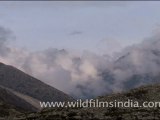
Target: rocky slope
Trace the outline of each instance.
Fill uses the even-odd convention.
[[[22,112],[33,111],[31,112],[36,111],[37,111],[37,108],[36,108],[29,103],[12,93],[12,92],[1,87],[0,88],[0,117],[10,116],[12,114],[20,114]]]
[[[62,108],[46,109],[41,111],[41,112],[34,114],[30,114],[28,115],[28,119],[33,120],[77,120],[159,120],[160,118],[160,107],[149,108],[141,107],[137,107],[133,108],[129,107],[126,108],[122,107],[115,107],[111,108],[105,107],[94,107],[90,108]],[[154,102],[155,101],[160,101],[160,93],[159,95],[160,89],[160,84],[156,84],[158,85],[153,85],[145,86],[135,89],[133,89],[128,92],[111,94],[111,95],[102,96],[97,98],[100,101],[115,101],[113,100],[122,101],[127,101],[128,99],[139,102],[139,105],[142,105],[142,102],[146,101],[150,102],[150,101]],[[22,120],[25,118],[21,118]]]
[[[66,94],[46,84],[35,78],[30,76],[19,70],[11,66],[5,65],[1,63],[0,64],[0,85],[13,90],[21,93],[32,97],[42,101],[60,101],[71,100],[73,99]]]
[[[14,109],[15,111],[22,112],[30,111],[31,112],[40,110],[39,100],[40,101],[69,101],[73,100],[73,98],[62,92],[46,84],[35,78],[30,76],[19,70],[11,66],[0,63],[0,107],[1,112],[0,113],[0,117],[4,115],[8,115],[10,113],[10,109]],[[5,108],[7,109],[2,109]]]

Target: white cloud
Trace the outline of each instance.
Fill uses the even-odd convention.
[[[51,48],[42,51],[34,52],[30,52],[24,49],[20,48],[9,47],[6,43],[8,39],[9,33],[7,33],[5,29],[1,27],[0,30],[0,44],[1,48],[0,55],[0,61],[4,63],[12,65],[37,78],[48,84],[74,96],[83,98],[97,96],[109,92],[123,90],[124,82],[128,81],[133,75],[143,75],[148,74],[154,76],[159,75],[160,71],[160,39],[159,35],[156,35],[143,42],[140,44],[129,47],[125,49],[121,52],[119,54],[118,60],[114,59],[113,61],[108,61],[105,56],[97,55],[89,52],[85,52],[81,54],[76,54],[69,52],[66,50],[59,50]],[[136,84],[140,85],[142,84],[142,80]],[[2,33],[8,34],[6,35]]]

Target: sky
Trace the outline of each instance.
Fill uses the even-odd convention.
[[[112,53],[116,52],[129,45],[139,43],[149,36],[153,33],[155,29],[159,29],[160,21],[160,2],[156,1],[143,1],[139,2],[137,1],[127,2],[121,1],[117,2],[97,1],[92,2],[86,1],[79,1],[75,2],[71,1],[62,1],[58,2],[54,1],[15,1],[0,1],[0,25],[11,30],[15,36],[14,40],[10,42],[10,45],[17,47],[22,47],[32,51],[36,51],[43,50],[49,48],[65,49],[81,51],[87,50],[99,54],[107,54],[111,55]]]
[[[37,78],[43,82],[52,86],[68,94],[76,97],[87,98],[95,97],[101,95],[134,87],[151,82],[152,80],[143,78],[139,81],[135,81],[135,84],[130,83],[130,78],[135,75],[140,75],[144,76],[146,74],[154,77],[160,74],[160,69],[159,65],[160,61],[160,15],[159,13],[160,9],[160,2],[156,1],[143,1],[139,2],[137,1],[127,2],[121,1],[117,2],[93,1],[95,2],[85,1],[58,1],[60,2],[52,1],[0,1],[0,62],[13,66],[32,76]],[[124,83],[129,82],[129,86]]]

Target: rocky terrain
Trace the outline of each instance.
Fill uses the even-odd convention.
[[[132,108],[130,107],[126,108],[122,107],[115,107],[111,108],[103,107],[95,108],[97,107],[91,108],[59,108],[49,109],[45,109],[40,112],[36,113],[28,114],[27,117],[28,120],[160,120],[160,108],[158,107],[151,108],[139,107]],[[140,104],[145,101],[151,102],[150,101],[154,102],[155,101],[160,101],[160,93],[159,95],[160,89],[160,84],[156,85],[143,86],[139,88],[133,89],[128,92],[111,94],[112,95],[101,96],[97,98],[100,101],[115,101],[113,100],[122,101],[126,101],[129,99],[134,101],[138,101]],[[23,120],[27,118],[24,116],[21,118]]]
[[[0,87],[0,117],[4,117],[12,115],[19,114],[22,112],[22,113],[26,111],[36,111],[37,109],[33,106],[24,100],[18,97],[14,94],[8,90],[5,89]]]

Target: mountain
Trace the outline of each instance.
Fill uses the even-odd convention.
[[[120,53],[118,57],[107,66],[109,66],[106,71],[102,71],[103,74],[101,74],[102,79],[107,83],[107,87],[105,88],[111,88],[105,92],[110,91],[107,93],[109,93],[117,91],[126,91],[131,89],[136,88],[143,85],[147,85],[155,83],[160,83],[160,49],[157,47],[153,47],[156,46],[156,45],[151,42],[146,45],[142,44],[131,47],[128,49],[126,49]]]
[[[34,112],[32,111],[37,111],[37,108],[33,106],[29,103],[23,99],[17,96],[12,92],[3,88],[4,87],[0,87],[0,117],[10,116],[10,115],[14,113],[15,114],[20,114],[22,111],[22,113],[25,112],[30,111]]]
[[[39,103],[39,101],[72,101],[73,99],[73,98],[62,92],[50,86],[31,76],[23,72],[12,66],[6,65],[2,63],[0,63],[0,102],[2,102],[2,106],[5,105],[9,106],[8,107],[7,109],[11,109],[13,108],[18,111],[36,111],[41,109]],[[1,110],[3,109],[1,108],[0,108]]]
[[[141,107],[125,107],[127,108],[121,107],[93,107],[89,108],[86,107],[82,108],[61,108],[45,109],[38,113],[33,114],[28,114],[27,117],[28,119],[33,120],[41,120],[39,119],[48,120],[95,120],[159,120],[160,118],[160,107],[154,107],[156,108],[149,107],[151,108]],[[138,101],[139,105],[142,105],[142,102],[146,102],[144,101],[151,102],[155,102],[160,101],[160,94],[159,96],[160,88],[160,84],[154,84],[156,85],[151,85],[139,87],[140,88],[133,89],[127,92],[118,93],[114,93],[109,95],[101,96],[97,98],[99,102],[105,101],[103,102],[117,101],[128,101],[128,99],[134,101]],[[24,120],[23,116],[20,120]]]
[[[123,56],[118,59],[115,63],[114,68],[120,70],[120,71],[125,73],[124,77],[125,76],[128,76],[123,80],[123,87],[128,90],[130,88],[134,88],[139,86],[144,85],[155,83],[159,83],[160,73],[160,52],[158,49],[154,48],[148,48],[146,49],[142,48],[140,49],[132,50]]]

